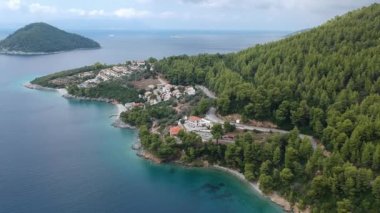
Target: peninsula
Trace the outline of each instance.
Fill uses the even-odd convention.
[[[100,44],[95,41],[76,34],[66,32],[50,25],[45,23],[34,23],[26,26],[18,30],[0,42],[0,53],[7,54],[29,55],[54,53],[73,50],[78,49],[89,49],[100,48]]]
[[[158,60],[152,59],[142,62],[134,61],[112,66],[97,64],[87,67],[61,72],[36,79],[31,83],[56,88],[65,88],[73,97],[110,98],[124,105],[126,111],[120,114],[121,120],[139,128],[141,145],[140,156],[159,162],[172,162],[193,166],[210,166],[227,168],[238,176],[244,175],[246,180],[259,184],[261,190],[283,205],[286,200],[286,209],[298,212],[375,212],[380,206],[380,72],[379,56],[380,40],[379,20],[380,16],[380,4],[374,4],[336,18],[320,26],[275,42],[256,46],[236,53],[224,54],[205,54],[194,56],[175,56]]]

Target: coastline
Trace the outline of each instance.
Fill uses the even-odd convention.
[[[141,149],[137,151],[136,155],[146,160],[148,160],[152,162],[157,164],[161,164],[162,162],[163,161],[159,158],[155,156],[151,153],[143,149]]]
[[[292,207],[291,203],[284,198],[279,195],[275,192],[274,192],[270,194],[264,194],[260,188],[259,189],[259,184],[256,182],[251,182],[246,179],[243,174],[235,170],[225,167],[217,165],[212,165],[211,168],[227,173],[234,176],[240,180],[244,182],[249,184],[252,189],[256,192],[258,192],[259,195],[269,199],[272,202],[282,207],[286,212],[303,213],[307,213],[307,211],[303,211],[299,210],[296,206]]]
[[[308,213],[311,211],[308,209],[302,211],[298,209],[297,206],[292,206],[289,201],[282,197],[276,193],[274,193],[267,195],[262,192],[259,187],[259,184],[251,182],[246,179],[243,174],[235,170],[217,165],[208,166],[207,165],[202,167],[204,168],[215,169],[227,173],[236,177],[241,181],[248,183],[252,187],[250,188],[259,194],[259,195],[269,199],[272,202],[278,205],[287,212],[302,213]],[[87,101],[96,101],[110,103],[114,105],[117,109],[117,115],[113,115],[117,117],[112,124],[115,128],[121,128],[136,129],[136,128],[125,123],[120,119],[120,114],[127,109],[121,104],[113,100],[105,98],[97,98],[81,97],[75,96],[68,94],[67,89],[59,89],[40,86],[35,84],[28,83],[23,85],[28,89],[32,89],[46,91],[54,91],[59,93],[63,97],[69,99],[73,99]],[[136,150],[136,155],[144,159],[152,162],[158,164],[164,163],[161,159],[155,156],[151,153],[143,149],[140,144],[139,148],[136,148],[139,142],[136,142],[136,144],[132,145],[132,149]],[[177,165],[186,166],[190,166],[180,163],[181,162],[176,162]]]
[[[243,182],[248,183],[252,190],[261,196],[268,199],[272,202],[281,207],[285,212],[304,213],[310,213],[310,209],[300,210],[296,205],[292,206],[290,202],[286,200],[286,199],[275,192],[268,194],[264,194],[260,188],[258,182],[251,182],[246,179],[243,174],[235,170],[225,167],[217,165],[211,165],[205,164],[202,168],[218,170],[233,176]],[[134,147],[139,145],[139,141],[136,144],[132,145],[132,149],[136,150],[136,155],[144,159],[152,162],[158,164],[165,163],[159,158],[154,155],[148,151],[144,150],[140,145],[138,149]],[[175,165],[183,166],[187,167],[192,168],[193,166],[179,162],[174,162]]]
[[[120,118],[120,114],[126,110],[125,106],[112,99],[104,98],[95,98],[83,97],[75,96],[68,94],[67,90],[63,88],[58,89],[54,88],[45,87],[35,84],[29,83],[25,83],[24,86],[25,87],[29,89],[39,90],[44,91],[48,91],[57,92],[63,97],[67,99],[72,99],[84,101],[95,101],[109,103],[115,105],[117,108],[117,114],[109,117],[113,117],[117,117],[116,118],[111,125],[116,128],[129,129],[136,129],[136,128],[130,125],[123,122]]]
[[[30,83],[27,83],[23,84],[23,86],[29,89],[39,90],[46,91],[58,91],[58,89],[53,88],[45,87],[35,84]]]
[[[115,102],[115,100],[106,98],[92,98],[88,97],[76,96],[66,93],[61,96],[67,99],[73,99],[87,101],[97,101],[102,102],[111,103]]]
[[[63,97],[68,99],[72,99],[88,101],[96,101],[110,103],[114,103],[115,101],[116,100],[105,98],[96,98],[84,97],[76,96],[68,94],[67,90],[63,88],[55,88],[45,87],[35,84],[29,83],[27,83],[23,86],[29,89],[39,90],[46,91],[53,91],[57,92]]]
[[[87,48],[77,48],[69,50],[58,51],[52,52],[33,52],[15,51],[10,51],[0,50],[0,54],[4,55],[13,56],[37,56],[48,55],[57,54],[74,51],[81,50],[95,50],[103,48],[100,45],[99,47]]]

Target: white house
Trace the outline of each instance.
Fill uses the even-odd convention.
[[[195,89],[191,86],[192,87],[187,87],[185,91],[187,94],[191,96],[196,94],[196,93]]]
[[[207,120],[208,119],[201,118],[197,116],[189,116],[191,117],[187,118],[187,120],[185,116],[186,121],[190,126],[194,128],[197,127],[211,127],[212,125],[211,121]]]
[[[212,127],[212,122],[206,119],[202,118],[198,123],[199,126],[206,127]]]

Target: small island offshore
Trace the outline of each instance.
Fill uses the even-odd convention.
[[[47,54],[80,49],[91,49],[100,48],[100,44],[95,41],[76,34],[66,32],[50,25],[45,23],[34,23],[26,26],[18,30],[0,42],[0,53],[4,54],[17,55],[32,55]]]
[[[316,28],[296,34],[279,41],[253,47],[236,53],[226,54],[206,54],[195,56],[175,56],[159,60],[152,58],[145,61],[130,61],[116,65],[96,64],[89,66],[57,73],[34,79],[28,87],[39,89],[50,88],[67,90],[65,97],[116,103],[123,111],[116,126],[139,128],[139,142],[133,146],[140,156],[158,163],[175,163],[188,166],[210,167],[224,170],[248,181],[258,190],[267,195],[275,202],[283,206],[286,211],[303,212],[377,212],[380,206],[380,122],[380,67],[379,63],[380,41],[380,4],[374,4],[334,19]]]

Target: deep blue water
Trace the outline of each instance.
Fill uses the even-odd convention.
[[[235,51],[256,44],[280,38],[287,33],[254,32],[104,32],[82,32],[98,40],[104,48],[99,50],[83,51],[75,51],[59,54],[29,57],[0,55],[0,212],[12,213],[55,212],[182,212],[283,212],[280,208],[252,191],[248,185],[227,174],[221,172],[204,169],[191,169],[168,165],[155,165],[137,157],[130,148],[137,138],[136,132],[132,130],[121,130],[112,127],[110,115],[116,114],[116,108],[110,104],[92,102],[70,101],[63,98],[56,92],[39,91],[26,89],[22,85],[35,77],[56,71],[94,63],[98,61],[104,63],[117,63],[132,59],[142,59],[152,56],[159,58],[175,54],[194,54],[206,52],[210,53]]]

